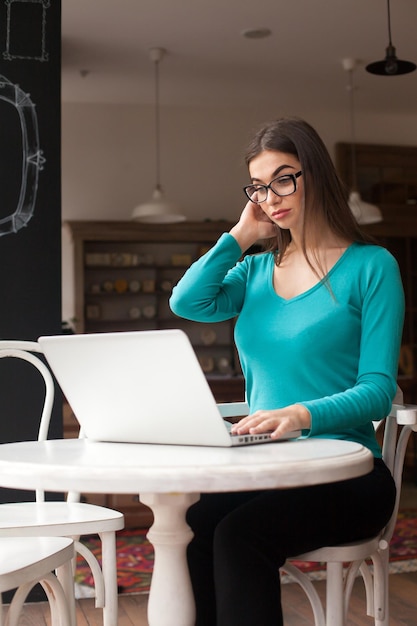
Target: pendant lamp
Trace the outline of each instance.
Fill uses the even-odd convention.
[[[354,88],[353,83],[353,72],[356,66],[356,60],[349,58],[343,60],[343,67],[348,74],[349,78],[347,88],[349,94],[350,112],[351,142],[351,191],[348,199],[348,203],[351,211],[357,222],[362,225],[376,223],[382,221],[382,215],[380,209],[374,205],[363,201],[357,187],[357,168],[356,157],[355,134]]]
[[[385,59],[371,63],[366,66],[366,70],[370,73],[377,75],[390,76],[400,75],[410,73],[416,69],[416,65],[412,62],[398,59],[396,55],[396,48],[392,45],[391,36],[390,4],[390,0],[387,0],[388,18],[388,37],[389,41],[388,46],[386,49],[386,55]]]
[[[149,50],[150,60],[154,63],[155,81],[155,144],[156,166],[156,179],[154,191],[150,199],[134,208],[132,214],[132,220],[144,223],[173,223],[185,221],[185,216],[181,214],[176,206],[165,198],[160,179],[160,121],[159,98],[159,64],[167,51],[162,48],[153,48]]]

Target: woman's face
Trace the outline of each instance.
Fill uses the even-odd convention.
[[[249,166],[249,174],[254,185],[268,185],[274,180],[273,187],[278,193],[290,193],[289,195],[281,196],[277,195],[269,187],[266,199],[259,205],[271,221],[283,229],[289,229],[293,231],[301,231],[303,223],[304,207],[304,195],[303,176],[299,175],[295,180],[296,191],[294,191],[293,179],[287,175],[297,175],[301,170],[300,162],[294,155],[272,150],[265,150],[250,161]]]

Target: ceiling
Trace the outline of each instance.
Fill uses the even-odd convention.
[[[160,66],[160,100],[162,105],[253,106],[274,102],[280,112],[297,114],[300,105],[313,109],[338,110],[347,105],[347,74],[342,66],[342,58],[350,57],[360,61],[354,75],[356,107],[381,113],[417,113],[417,71],[408,75],[389,77],[371,75],[363,68],[368,62],[383,59],[388,41],[387,0],[62,0],[62,96],[64,102],[154,103],[154,67],[149,57],[149,48],[165,47],[168,52]],[[391,0],[391,20],[392,42],[400,59],[417,62],[417,0]],[[242,36],[242,30],[269,27],[272,35],[264,39],[249,39]]]

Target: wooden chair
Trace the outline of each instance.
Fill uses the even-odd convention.
[[[52,626],[71,626],[71,611],[63,587],[53,571],[59,568],[64,586],[72,575],[71,561],[74,557],[74,544],[71,539],[56,537],[16,537],[12,538],[0,538],[0,593],[11,590],[16,590],[9,607],[3,606],[0,595],[0,626],[14,626],[18,623],[23,605],[28,594],[34,585],[40,582],[45,592],[50,605]]]
[[[116,550],[116,531],[124,528],[124,518],[122,513],[103,507],[79,502],[79,494],[68,494],[66,501],[45,501],[43,491],[36,491],[36,502],[25,502],[0,504],[0,537],[30,536],[73,537],[76,551],[86,560],[92,572],[94,580],[96,607],[103,607],[103,626],[117,626],[117,604],[118,600]],[[22,359],[36,368],[43,380],[45,393],[38,435],[39,441],[47,439],[54,397],[54,383],[49,369],[35,353],[43,353],[37,342],[21,341],[0,341],[0,358]],[[102,565],[85,545],[79,542],[80,535],[98,534],[101,540],[102,554]],[[75,623],[75,608],[71,611],[73,625]],[[74,585],[66,590],[74,596]]]
[[[309,600],[314,614],[315,626],[346,626],[349,602],[354,581],[359,572],[362,576],[366,588],[367,614],[373,617],[375,626],[389,626],[389,546],[396,523],[400,499],[404,459],[407,445],[411,432],[417,432],[417,406],[402,405],[402,394],[399,390],[389,415],[386,419],[375,424],[376,428],[384,428],[383,441],[383,458],[393,475],[397,489],[397,495],[395,507],[389,523],[377,536],[363,541],[331,547],[325,547],[293,557],[286,562],[282,569],[301,585]],[[294,564],[293,561],[326,562],[326,613],[314,585],[307,575]],[[343,564],[349,564],[345,572]],[[368,565],[367,560],[372,562],[372,568]]]

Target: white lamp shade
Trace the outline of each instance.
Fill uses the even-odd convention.
[[[158,187],[156,187],[149,201],[139,205],[134,208],[132,214],[132,220],[144,223],[175,223],[185,221],[185,216],[180,213],[175,205],[165,200],[162,190]]]
[[[358,224],[369,224],[381,222],[383,219],[380,209],[375,205],[362,201],[360,194],[356,191],[352,191],[349,196],[348,202],[350,209]]]

